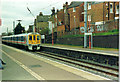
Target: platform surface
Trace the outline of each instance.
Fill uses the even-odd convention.
[[[107,78],[101,77],[101,76],[90,73],[82,70],[59,63],[48,59],[40,57],[40,56],[32,54],[29,52],[23,50],[17,49],[16,48],[4,45],[2,45],[2,57],[3,59],[6,63],[6,65],[4,65],[4,69],[0,71],[2,71],[2,80],[110,80]]]

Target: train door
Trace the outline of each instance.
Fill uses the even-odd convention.
[[[40,35],[36,35],[37,39],[37,44],[40,44]]]
[[[36,44],[36,35],[32,35],[33,39],[33,44]]]
[[[32,35],[28,35],[30,36],[27,38],[29,38],[28,42],[30,43],[28,44],[33,44],[32,41],[33,37],[32,39]]]

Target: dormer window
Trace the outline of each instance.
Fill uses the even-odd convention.
[[[74,6],[73,8],[73,12],[76,12],[76,8]]]
[[[88,3],[88,10],[92,9],[91,8],[91,3]]]

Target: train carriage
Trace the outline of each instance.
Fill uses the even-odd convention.
[[[2,38],[2,42],[5,43],[12,45],[21,46],[25,47],[25,49],[34,50],[39,50],[40,48],[41,41],[41,37],[39,33],[24,33],[26,34],[22,34],[7,36],[3,36]]]

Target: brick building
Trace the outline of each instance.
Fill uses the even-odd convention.
[[[91,32],[97,32],[95,33],[99,32],[103,32],[108,31],[115,29],[119,28],[118,27],[118,22],[119,12],[118,14],[119,10],[119,5],[118,7],[119,3],[120,2],[89,2],[88,5],[88,12],[87,10],[88,17],[88,21],[91,21],[88,23],[88,27],[89,27],[89,23],[90,23],[91,30],[92,29],[94,30]]]
[[[58,35],[60,34],[61,35],[65,33],[63,32],[68,32],[77,28],[79,28],[80,21],[83,21],[84,19],[84,15],[80,14],[81,13],[82,13],[84,9],[83,6],[83,2],[75,1],[71,2],[71,3],[69,6],[67,2],[64,4],[63,5],[63,9],[62,9],[58,12],[57,13],[58,21],[58,25],[57,29]]]
[[[53,32],[57,32],[57,21],[58,23],[57,18],[57,13],[55,13],[55,7],[53,7],[52,11],[51,9],[52,13],[49,18],[49,31],[50,29],[49,34],[53,33],[52,32],[53,29]]]
[[[87,9],[87,14],[88,16],[87,21],[88,19],[87,26],[88,30],[87,30],[89,33],[89,29],[92,32],[96,33],[98,32],[102,32],[109,31],[114,29],[118,29],[119,25],[119,19],[118,21],[119,15],[119,2],[88,2]],[[84,2],[77,1],[73,1],[69,6],[67,2],[63,5],[63,9],[61,9],[58,13],[57,11],[58,22],[57,31],[59,36],[66,34],[66,32],[71,31],[69,32],[75,31],[79,31],[78,34],[84,33]],[[89,28],[90,26],[90,29]]]

